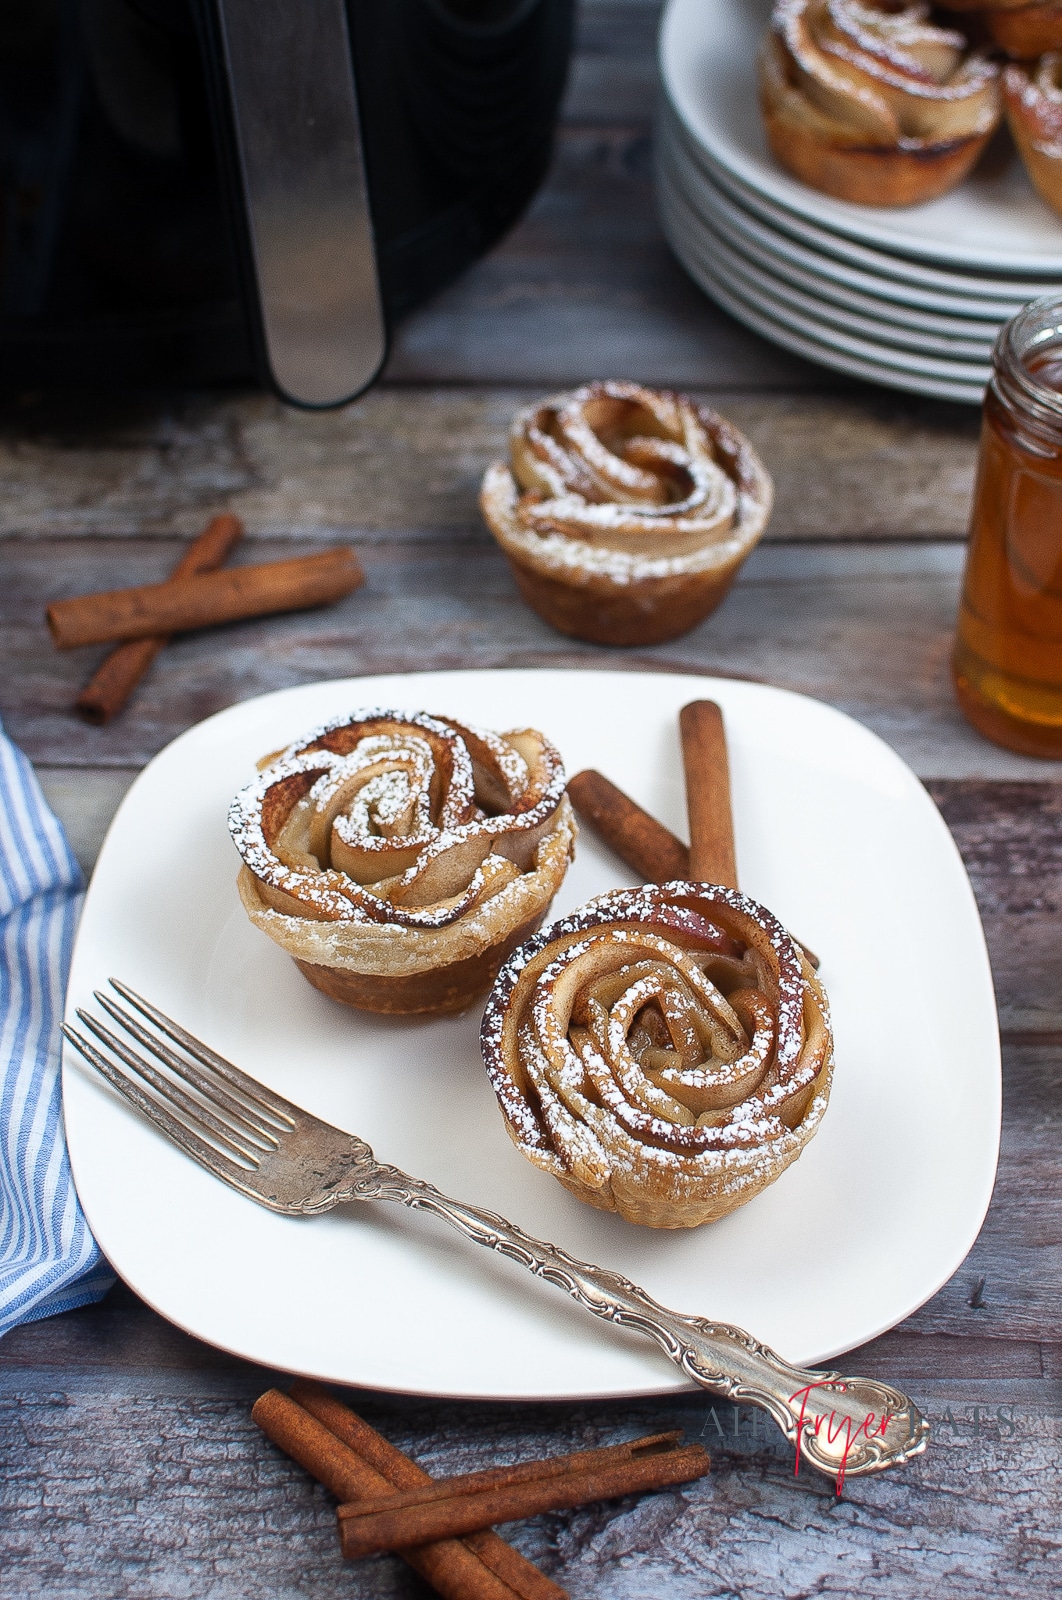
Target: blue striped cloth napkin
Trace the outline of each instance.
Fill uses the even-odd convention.
[[[0,1336],[21,1322],[40,1319],[101,1298],[115,1280],[86,1224],[74,1187],[66,1149],[59,1071],[60,1027],[74,933],[83,900],[84,880],[59,822],[47,805],[28,759],[9,741],[0,724]]]

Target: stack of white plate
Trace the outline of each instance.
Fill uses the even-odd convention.
[[[772,341],[827,366],[897,388],[962,401],[979,401],[989,374],[992,345],[1000,324],[1031,299],[1062,287],[1062,222],[1036,196],[1015,153],[991,150],[977,173],[949,194],[925,205],[897,210],[854,205],[820,194],[786,174],[767,149],[758,106],[755,62],[770,15],[770,0],[670,0],[660,34],[663,98],[658,141],[658,193],[663,224],[672,247],[694,279],[733,315]]]

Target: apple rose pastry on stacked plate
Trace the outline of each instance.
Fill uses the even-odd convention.
[[[624,382],[598,382],[551,398],[516,415],[510,433],[511,465],[493,464],[484,477],[480,502],[485,519],[509,561],[523,597],[534,610],[559,631],[598,643],[625,645],[655,643],[684,633],[713,611],[766,526],[774,494],[771,481],[748,441],[718,414],[684,396]]]
[[[1052,51],[1027,67],[1012,63],[1005,72],[1005,97],[1008,122],[1030,178],[1044,202],[1062,215],[1062,54]]]
[[[420,713],[369,710],[338,718],[264,760],[260,776],[235,797],[229,813],[230,831],[244,862],[238,879],[241,898],[252,921],[290,954],[309,981],[333,998],[361,1009],[392,1013],[459,1011],[486,992],[507,955],[542,923],[571,859],[575,830],[560,755],[542,734],[531,728],[499,735]]]
[[[607,893],[522,945],[501,971],[486,1007],[481,1036],[485,1064],[511,1136],[526,1157],[588,1203],[657,1228],[691,1227],[720,1217],[757,1195],[795,1160],[818,1128],[829,1096],[833,1056],[828,1004],[816,975],[773,914],[738,891],[689,881]]]
[[[862,0],[778,0],[760,59],[760,96],[769,145],[780,163],[810,186],[838,198],[876,206],[901,206],[925,201],[953,187],[970,170],[1000,119],[999,67],[982,53],[970,50],[964,34],[929,23],[928,5],[902,5]]]

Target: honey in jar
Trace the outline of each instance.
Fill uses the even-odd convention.
[[[1031,303],[1001,330],[993,356],[993,372],[984,403],[979,462],[953,666],[958,703],[973,726],[995,742],[1032,756],[1062,759],[1062,296],[1052,295]]]

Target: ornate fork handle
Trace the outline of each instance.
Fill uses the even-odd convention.
[[[839,1494],[845,1477],[868,1474],[901,1464],[925,1450],[930,1426],[913,1402],[899,1391],[875,1380],[794,1367],[740,1328],[667,1310],[623,1275],[577,1260],[555,1245],[536,1239],[492,1212],[447,1197],[431,1185],[391,1167],[376,1165],[343,1191],[342,1199],[384,1200],[429,1212],[445,1221],[470,1240],[494,1250],[561,1289],[593,1315],[650,1337],[692,1381],[726,1400],[759,1406],[772,1417],[801,1458],[834,1480]]]

